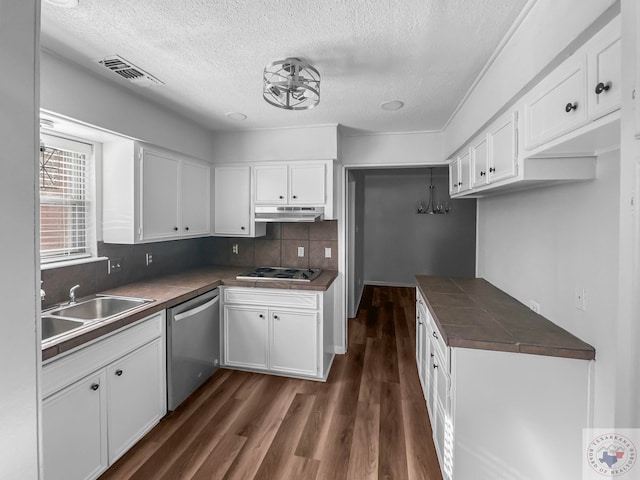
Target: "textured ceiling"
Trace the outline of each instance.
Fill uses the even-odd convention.
[[[80,6],[71,10],[42,3],[42,40],[43,47],[117,82],[214,130],[281,127],[338,123],[358,131],[389,132],[440,130],[444,125],[525,4],[525,0],[152,0],[80,0]],[[262,72],[265,64],[291,56],[303,58],[317,68],[322,76],[320,105],[309,111],[285,111],[269,105],[262,99]],[[146,88],[131,84],[97,64],[94,60],[114,54],[121,56],[160,79],[165,85]],[[406,107],[394,113],[381,110],[380,103],[390,100],[402,100]],[[227,119],[225,112],[243,112],[248,118],[241,122]]]

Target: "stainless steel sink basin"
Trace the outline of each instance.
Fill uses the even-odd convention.
[[[124,297],[99,296],[88,300],[84,300],[72,305],[62,306],[46,313],[49,315],[81,320],[86,322],[91,321],[103,320],[126,312],[151,301],[144,299]]]
[[[82,326],[85,323],[81,321],[54,317],[50,316],[42,316],[42,341],[58,335],[68,332]]]

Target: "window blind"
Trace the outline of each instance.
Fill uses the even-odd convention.
[[[68,150],[42,144],[40,150],[39,187],[40,195],[40,242],[41,262],[47,262],[91,255],[87,244],[87,194],[86,187],[88,154],[84,153]]]

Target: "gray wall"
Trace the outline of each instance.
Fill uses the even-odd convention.
[[[416,215],[418,201],[428,201],[429,169],[363,170],[364,184],[364,244],[356,247],[364,248],[364,274],[365,284],[414,285],[416,274],[460,276],[475,276],[476,226],[476,201],[472,199],[451,200],[448,195],[448,167],[433,168],[433,179],[436,199],[450,204],[453,210],[447,215]]]

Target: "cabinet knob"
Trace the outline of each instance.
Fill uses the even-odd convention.
[[[121,369],[117,369],[119,370],[116,370],[115,375],[118,376],[122,376],[123,372]]]
[[[433,368],[436,369],[438,368],[438,365],[435,363],[433,363]]]
[[[297,199],[297,196],[295,195],[292,196],[293,199]]]
[[[491,173],[493,173],[497,170],[493,167],[490,167],[489,172]]]
[[[438,334],[437,336],[436,332],[432,332],[433,337],[437,339],[438,339]]]
[[[259,318],[264,318],[264,315],[263,314],[259,314]]]
[[[178,231],[178,227],[174,227],[173,229],[174,231]]]
[[[95,391],[99,389],[99,384],[95,383],[93,384],[92,384],[90,388],[91,388],[91,390]]]
[[[605,85],[602,81],[596,85],[595,90],[595,94],[599,95],[604,92],[609,90],[611,87],[611,82],[607,82]]]
[[[480,174],[480,176],[485,176],[486,174],[486,172],[485,171],[481,171]]]
[[[245,230],[245,227],[243,226],[239,227],[242,229],[240,230]]]
[[[284,199],[284,196],[280,195],[279,198],[280,199]]]
[[[274,319],[279,320],[279,317],[276,315],[274,315]]]
[[[430,357],[433,358],[434,356],[433,352],[432,354],[431,352]]]
[[[188,231],[189,229],[188,225],[186,228],[185,226],[185,230]]]
[[[565,107],[565,111],[568,113],[569,113],[573,110],[577,110],[578,106],[578,103],[576,102],[574,103],[567,103]]]

